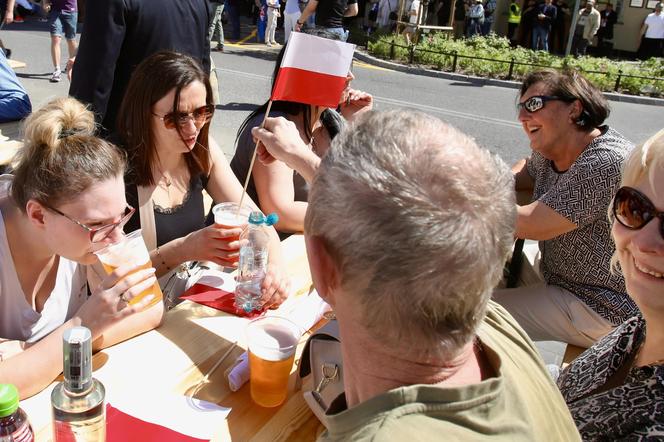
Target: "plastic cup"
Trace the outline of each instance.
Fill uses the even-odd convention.
[[[221,227],[229,229],[234,228],[243,228],[247,225],[249,216],[252,210],[250,206],[245,205],[238,211],[239,204],[230,202],[216,204],[212,209],[214,217],[215,224]]]
[[[148,251],[139,229],[126,235],[121,241],[94,252],[102,264],[108,275],[122,265],[131,264],[138,266],[134,272],[153,267]],[[152,294],[154,295],[154,299],[150,302],[149,306],[155,305],[163,299],[163,294],[157,281],[152,286],[130,300],[128,304],[133,305],[139,302],[145,297]]]
[[[301,328],[290,320],[275,316],[266,316],[251,321],[247,327],[247,341],[249,352],[250,380],[250,393],[253,401],[263,407],[275,407],[281,405],[287,397],[288,389],[288,383],[295,356],[296,349],[302,334]]]

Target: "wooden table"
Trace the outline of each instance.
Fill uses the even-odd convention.
[[[307,406],[296,383],[298,362],[293,368],[289,388],[289,398],[282,406],[274,408],[261,408],[251,401],[248,383],[235,393],[230,391],[224,372],[244,350],[244,325],[247,320],[186,300],[166,314],[164,324],[159,328],[99,352],[93,357],[94,377],[101,381],[108,392],[135,395],[158,390],[189,395],[233,409],[227,418],[214,429],[214,440],[303,440],[313,440],[324,429]],[[282,243],[289,271],[293,278],[294,293],[308,291],[311,286],[311,282],[302,235],[293,235]],[[37,395],[21,402],[21,407],[26,411],[37,434],[37,441],[51,441],[50,394],[55,383]],[[197,383],[237,339],[239,344],[210,377],[210,382],[197,389]],[[306,333],[298,347],[297,362],[307,337]]]
[[[0,166],[8,165],[15,154],[22,146],[23,144],[20,134],[21,121],[14,121],[14,122],[0,123]]]

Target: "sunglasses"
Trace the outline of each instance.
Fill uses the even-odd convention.
[[[613,214],[618,222],[623,226],[631,230],[638,230],[642,228],[653,219],[660,218],[660,234],[664,239],[664,212],[658,211],[648,197],[636,189],[629,187],[621,187],[617,192],[614,198],[613,205]]]
[[[524,101],[517,104],[517,111],[523,108],[530,113],[534,113],[540,110],[545,107],[546,102],[551,101],[565,101],[569,102],[570,100],[566,99],[556,96],[548,96],[543,95],[539,96],[533,96]]]
[[[167,129],[175,129],[177,125],[181,128],[185,126],[192,119],[196,127],[200,127],[210,121],[214,113],[215,108],[214,105],[210,104],[198,108],[189,113],[181,112],[170,112],[163,116],[154,113],[152,114],[163,121],[164,125]]]
[[[92,228],[54,208],[46,206],[48,209],[57,214],[64,217],[88,231],[91,243],[95,243],[102,242],[110,236],[116,228],[122,229],[134,213],[135,209],[128,204],[120,220],[114,223],[112,223],[99,227]]]

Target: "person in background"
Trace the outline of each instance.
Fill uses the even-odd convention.
[[[664,261],[664,130],[661,130],[631,153],[625,164],[620,187],[615,196],[609,214],[612,226],[612,237],[616,245],[616,252],[612,260],[612,266],[618,265],[625,278],[628,294],[639,307],[640,314],[628,319],[572,362],[561,374],[558,384],[584,440],[661,440],[664,430],[664,331]]]
[[[416,33],[416,28],[418,19],[420,4],[420,0],[412,0],[408,12],[408,19],[409,25],[405,27],[403,34],[405,37],[408,45],[410,45]]]
[[[174,50],[190,55],[202,65],[205,72],[210,72],[210,41],[208,35],[211,20],[209,0],[135,0],[130,2],[123,0],[95,0],[88,4],[78,55],[74,64],[69,94],[90,106],[102,128],[102,135],[107,136],[115,132],[119,108],[134,69],[147,57],[161,50]]]
[[[270,47],[277,44],[275,37],[275,33],[276,31],[278,18],[280,17],[280,4],[279,0],[267,0],[267,24],[265,34],[265,42],[268,47]]]
[[[541,49],[548,52],[549,50],[549,37],[552,26],[556,19],[557,15],[557,8],[552,4],[552,0],[543,0],[545,1],[538,6],[538,11],[533,24],[532,49],[537,50]]]
[[[543,70],[530,73],[523,79],[518,106],[518,117],[530,142],[532,155],[514,165],[515,190],[532,194],[532,203],[518,207],[516,237],[538,241],[541,255],[540,268],[544,281],[540,284],[495,291],[494,300],[506,308],[533,340],[556,340],[587,348],[637,312],[637,307],[626,293],[622,274],[609,272],[609,262],[615,250],[610,234],[610,225],[605,215],[620,182],[620,170],[633,145],[618,132],[604,124],[610,110],[603,93],[576,71]]]
[[[295,30],[296,24],[300,17],[301,13],[298,0],[286,0],[286,3],[284,11],[284,29],[285,39],[284,44],[287,43],[291,33]]]
[[[576,56],[581,56],[586,55],[587,48],[591,43],[593,38],[599,29],[601,20],[600,13],[594,8],[595,0],[586,0],[586,5],[578,14],[576,28],[574,32],[572,48],[572,53]]]
[[[51,53],[54,69],[49,82],[59,82],[61,78],[62,69],[60,64],[61,54],[60,44],[63,33],[67,43],[69,58],[70,60],[75,59],[78,47],[76,40],[76,34],[78,17],[77,0],[44,0],[44,8],[48,13],[48,20],[51,37]]]
[[[617,21],[617,14],[613,7],[612,3],[607,3],[603,11],[600,12],[600,27],[597,33],[598,41],[598,47],[602,47],[605,40],[613,40],[613,30],[614,26]]]
[[[487,36],[491,31],[493,26],[495,15],[495,10],[497,6],[496,0],[486,0],[484,7],[484,21],[481,27],[483,36]]]
[[[0,51],[0,123],[20,120],[28,116],[32,110],[31,102],[25,89],[19,82],[13,69],[10,67],[3,51]]]
[[[453,26],[454,32],[454,38],[459,39],[464,37],[466,30],[467,12],[468,6],[466,0],[455,0],[454,9],[454,22]]]
[[[474,2],[467,12],[467,16],[469,20],[466,31],[466,37],[468,38],[472,37],[476,35],[481,35],[481,27],[484,21],[484,9],[482,4],[482,0],[474,0]]]
[[[7,24],[11,24],[14,20],[14,10],[15,0],[0,0],[0,30]],[[11,49],[5,47],[0,39],[0,48],[8,59],[11,58]]]
[[[164,51],[152,55],[136,68],[122,104],[118,124],[119,134],[130,161],[130,168],[127,178],[127,195],[129,203],[137,207],[147,206],[147,213],[152,212],[153,223],[141,214],[128,222],[125,230],[129,232],[153,224],[157,247],[149,252],[158,276],[170,274],[181,264],[192,261],[210,261],[229,268],[237,265],[240,244],[238,238],[241,228],[229,229],[215,225],[205,226],[204,189],[216,202],[239,202],[244,189],[230,168],[221,149],[209,136],[210,122],[214,112],[211,89],[207,75],[193,58],[179,53]],[[281,250],[278,235],[274,229],[270,229],[268,274],[262,285],[264,305],[277,307],[288,295],[289,282],[282,267]],[[248,196],[243,203],[257,210],[256,206]],[[141,191],[145,191],[145,200],[141,200]]]
[[[102,349],[158,326],[163,316],[163,303],[148,308],[152,295],[131,306],[127,302],[156,282],[153,268],[139,270],[133,265],[120,266],[108,276],[94,266],[99,263],[93,252],[121,239],[123,226],[135,211],[126,203],[124,186],[125,156],[115,146],[94,136],[95,127],[94,116],[79,102],[70,98],[58,98],[33,113],[25,122],[25,142],[14,164],[13,174],[0,176],[0,380],[16,385],[23,399],[37,393],[56,379],[62,370],[62,335],[66,329],[79,325],[89,328],[92,334],[94,350]]]
[[[353,17],[358,14],[358,10],[357,0],[309,0],[299,19],[296,23],[296,31],[300,31],[302,27],[311,15],[315,13],[315,23],[317,28],[323,28],[327,31],[337,34],[341,41],[346,41],[348,37],[348,31],[343,28],[343,17]]]
[[[514,239],[515,200],[510,171],[501,159],[478,147],[472,139],[432,116],[410,111],[367,112],[334,140],[328,153],[315,164],[307,161],[313,157],[294,126],[282,118],[268,118],[265,127],[252,130],[262,144],[261,158],[268,162],[267,152],[295,167],[312,182],[305,222],[305,242],[315,288],[334,309],[339,326],[344,375],[344,391],[326,412],[327,429],[318,440],[439,440],[443,434],[448,440],[581,440],[561,396],[544,367],[534,345],[508,313],[490,300],[492,289],[502,275],[503,266]]]
[[[639,58],[644,60],[653,57],[660,57],[664,56],[664,13],[663,15],[664,4],[660,2],[656,4],[654,12],[650,13],[644,20],[643,24],[640,31],[641,39],[641,44],[638,51]]]
[[[510,3],[508,13],[508,28],[507,37],[510,41],[512,46],[515,47],[517,41],[516,34],[518,27],[521,21],[521,8],[516,0],[512,0]]]
[[[210,46],[212,50],[223,52],[224,40],[224,34],[222,18],[224,9],[224,0],[210,0],[212,10],[211,14],[213,18],[209,30]],[[217,36],[217,45],[212,49],[212,41],[214,40],[215,32]]]

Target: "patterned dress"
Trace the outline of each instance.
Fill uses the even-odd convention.
[[[582,354],[562,373],[558,380],[558,385],[582,436],[586,441],[605,440],[664,440],[664,365],[637,367],[631,368],[623,384],[613,388],[606,389],[602,388],[606,383],[623,365],[632,361],[645,338],[646,326],[645,322],[639,315],[625,322]]]
[[[606,126],[601,126],[602,134],[594,139],[584,150],[567,171],[558,172],[552,162],[534,151],[527,163],[528,172],[535,182],[533,199],[546,205],[578,226],[572,231],[539,243],[541,254],[541,270],[547,284],[560,286],[574,294],[587,305],[612,324],[617,325],[638,313],[638,309],[626,292],[622,274],[610,272],[610,260],[615,248],[610,235],[610,224],[607,214],[608,208],[619,186],[622,164],[634,145],[616,131]]]

